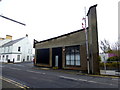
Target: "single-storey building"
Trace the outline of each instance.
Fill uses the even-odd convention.
[[[87,62],[86,55],[86,50],[85,45],[86,47],[85,40],[85,33],[83,28],[82,30],[80,30],[73,32],[60,36],[53,38],[43,41],[40,42],[35,45],[36,64],[37,65],[42,66],[53,67],[64,68],[62,67],[67,68],[68,68],[68,67],[72,69],[73,68],[77,69],[86,70],[87,68],[86,60]]]
[[[42,41],[38,42],[37,40],[34,40],[35,56],[35,66],[53,67],[57,67],[63,69],[71,69],[84,71],[88,71],[88,67],[89,67],[90,73],[99,74],[99,63],[98,58],[99,54],[98,45],[97,25],[96,8],[97,5],[95,5],[91,7],[90,8],[87,15],[88,17],[88,29],[87,27],[88,34],[88,38],[89,58],[89,62],[87,62],[87,53],[86,42],[86,38],[85,29],[78,30],[73,32],[56,37],[52,38]],[[92,30],[93,29],[95,30]]]

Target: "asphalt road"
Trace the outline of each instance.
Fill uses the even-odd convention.
[[[93,76],[83,75],[70,74],[68,73],[60,72],[56,70],[46,70],[46,68],[38,69],[38,67],[34,67],[32,63],[22,63],[20,64],[2,64],[2,72],[3,80],[8,81],[19,88],[27,87],[28,88],[116,88],[120,87],[120,85],[119,78],[102,77]],[[3,82],[3,88],[5,88],[6,83]],[[6,88],[8,88],[7,86]]]

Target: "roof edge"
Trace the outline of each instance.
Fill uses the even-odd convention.
[[[45,42],[48,41],[59,38],[65,36],[75,33],[81,31],[85,30],[86,29],[82,29],[78,30],[65,34],[55,37],[41,41],[38,42],[37,40],[37,43],[34,44]],[[88,30],[88,27],[87,28]]]
[[[23,37],[18,39],[12,40],[2,45],[2,47],[12,46],[14,44],[24,39],[26,37]]]
[[[87,15],[87,17],[89,13],[91,8],[96,7],[97,7],[97,4],[96,4],[92,6],[91,6],[88,11]]]

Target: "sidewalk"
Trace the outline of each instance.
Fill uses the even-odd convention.
[[[76,70],[71,70],[59,69],[55,69],[43,67],[33,67],[33,69],[47,70],[57,72],[61,72],[71,74],[84,75],[94,76],[103,77],[117,78],[119,78],[120,76],[120,71],[119,73],[111,70],[107,70],[106,73],[104,70],[100,70],[100,75],[96,75],[84,73],[80,71]]]
[[[100,70],[100,74],[105,75],[111,75],[116,76],[120,76],[120,72],[116,72],[115,70]]]

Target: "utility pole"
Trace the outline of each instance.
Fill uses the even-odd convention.
[[[26,24],[19,22],[15,20],[9,18],[2,15],[0,15],[0,17],[5,18],[3,19],[8,19],[9,20],[17,23],[25,26]]]
[[[88,42],[88,31],[86,25],[86,7],[84,7],[85,12],[85,16],[84,20],[85,24],[85,30],[86,42],[86,46],[87,58],[87,63],[88,71],[88,75],[90,73],[89,62],[89,55]]]

